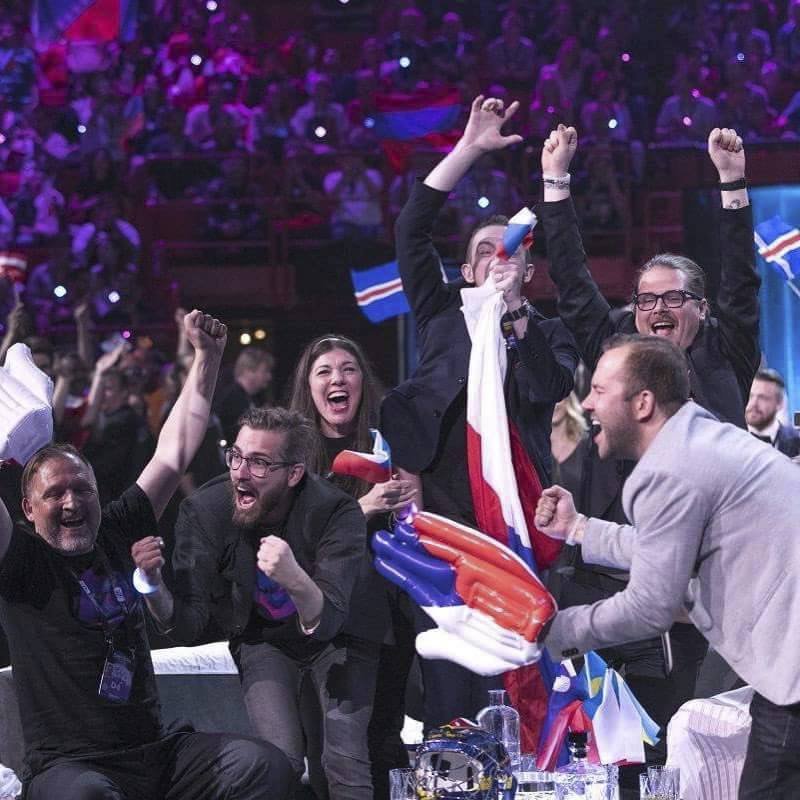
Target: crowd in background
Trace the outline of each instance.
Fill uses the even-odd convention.
[[[505,3],[396,0],[381,6],[328,0],[309,5],[306,28],[265,31],[267,20],[240,0],[141,2],[138,23],[128,42],[34,45],[28,2],[5,3],[0,24],[0,249],[38,249],[25,298],[40,334],[51,320],[68,322],[77,300],[87,300],[94,319],[135,321],[147,306],[142,297],[142,239],[135,222],[141,208],[183,199],[200,205],[195,238],[221,243],[262,241],[277,198],[285,229],[321,237],[386,237],[405,198],[413,172],[396,174],[387,167],[376,123],[376,97],[390,93],[426,96],[449,89],[459,91],[462,108],[479,92],[524,104],[512,126],[537,146],[557,122],[578,125],[589,156],[577,167],[578,207],[585,228],[624,227],[631,216],[620,188],[625,176],[642,177],[643,148],[652,143],[701,144],[713,125],[735,127],[748,142],[798,138],[800,128],[800,2],[632,3],[514,0]],[[528,191],[529,175],[510,174],[489,158],[458,185],[448,229],[454,234],[468,230],[483,216],[514,207]],[[218,261],[233,250],[213,250]]]

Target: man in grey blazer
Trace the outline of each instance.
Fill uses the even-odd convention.
[[[732,424],[722,423],[690,399],[686,357],[675,345],[659,337],[623,336],[611,340],[599,362],[584,407],[591,416],[600,458],[629,458],[639,461],[623,489],[623,507],[631,525],[621,525],[577,515],[570,493],[558,486],[545,490],[537,508],[536,525],[543,533],[581,545],[585,560],[630,571],[630,580],[624,591],[589,606],[579,606],[559,611],[543,640],[554,659],[567,658],[586,651],[658,635],[686,614],[711,644],[756,691],[751,707],[753,723],[739,794],[739,798],[800,798],[800,551],[798,499],[800,495],[800,470],[791,461]]]

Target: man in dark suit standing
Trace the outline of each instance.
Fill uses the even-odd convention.
[[[785,384],[781,375],[773,369],[761,369],[757,374],[753,382],[746,411],[746,420],[748,429],[753,435],[791,458],[800,455],[800,433],[793,427],[781,424],[777,415],[785,400]]]

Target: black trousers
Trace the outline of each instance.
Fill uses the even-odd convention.
[[[756,692],[750,706],[752,724],[744,766],[739,788],[739,800],[794,800],[800,797],[800,703],[787,706],[777,706]]]
[[[290,796],[294,777],[288,760],[276,747],[249,737],[197,732],[182,732],[169,735],[154,743],[121,751],[112,752],[89,759],[61,760],[52,764],[28,782],[23,793],[25,800],[168,800],[284,800]]]

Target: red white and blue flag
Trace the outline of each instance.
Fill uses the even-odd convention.
[[[37,45],[45,46],[61,40],[88,42],[106,42],[118,39],[129,42],[135,35],[138,6],[138,0],[33,0],[31,26]]]
[[[411,311],[404,293],[397,262],[393,261],[370,268],[359,270],[350,270],[356,302],[360,309],[371,322],[376,323]]]
[[[472,342],[468,376],[467,401],[467,443],[469,476],[476,518],[480,530],[505,544],[535,571],[549,567],[561,551],[561,543],[537,531],[533,520],[535,508],[542,491],[542,483],[514,425],[507,417],[504,384],[508,365],[506,343],[501,330],[501,318],[506,306],[491,277],[482,286],[462,290],[462,310]],[[540,728],[547,712],[550,665],[544,655],[541,663],[506,673],[505,686],[521,716],[523,745],[531,751],[537,746]]]
[[[533,244],[533,229],[537,223],[537,217],[529,208],[524,207],[508,221],[498,255],[502,258],[510,258],[522,244],[527,248]]]
[[[347,475],[374,484],[388,482],[391,478],[391,449],[378,429],[370,429],[373,445],[372,452],[368,453],[349,450],[344,450],[337,454],[331,466],[331,471],[336,474]]]
[[[765,261],[775,268],[782,277],[786,280],[789,287],[800,297],[800,229],[787,223],[779,216],[775,216],[755,226],[754,236],[759,252]]]
[[[463,106],[457,90],[446,89],[417,92],[413,94],[393,93],[376,96],[376,113],[374,119],[374,132],[380,141],[390,164],[397,173],[405,171],[408,157],[416,146],[424,145],[428,147],[449,149],[457,141],[458,133],[455,129]]]

